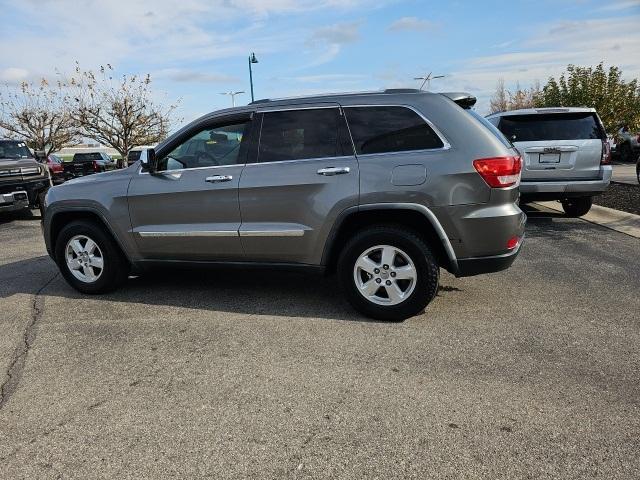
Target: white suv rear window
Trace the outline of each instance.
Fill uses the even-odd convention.
[[[507,138],[514,142],[557,140],[604,139],[604,133],[594,113],[586,112],[584,113],[558,113],[523,115],[509,115],[501,117],[499,122],[498,127]]]

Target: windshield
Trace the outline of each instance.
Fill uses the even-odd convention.
[[[33,158],[29,150],[24,142],[14,141],[0,141],[0,158],[10,159],[14,159]]]
[[[605,139],[604,134],[595,115],[589,111],[583,113],[564,113],[521,115],[507,115],[500,118],[499,128],[505,136],[515,142],[555,140]]]
[[[73,161],[76,162],[86,162],[90,161],[103,160],[101,153],[97,152],[93,153],[79,153],[74,155]]]

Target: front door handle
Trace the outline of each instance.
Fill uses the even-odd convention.
[[[326,168],[318,169],[317,174],[326,176],[330,176],[343,174],[347,174],[351,171],[349,167],[328,167]]]
[[[230,175],[216,175],[205,178],[205,181],[211,183],[215,183],[226,182],[231,181],[233,177]]]

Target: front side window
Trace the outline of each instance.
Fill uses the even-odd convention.
[[[240,160],[240,149],[248,126],[248,122],[234,124],[202,129],[198,132],[177,146],[169,153],[158,161],[158,171],[232,165],[244,162]]]
[[[344,155],[344,139],[340,122],[344,123],[338,108],[322,108],[320,109],[305,109],[264,113],[260,138],[258,158],[258,162],[266,162],[333,157]]]
[[[409,151],[440,148],[444,146],[439,137],[421,116],[409,108],[398,106],[372,106],[370,107],[345,107],[345,112],[356,149],[356,154],[371,154]]]

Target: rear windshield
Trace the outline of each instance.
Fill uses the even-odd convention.
[[[510,115],[501,117],[498,127],[507,138],[514,142],[533,141],[558,140],[603,139],[604,133],[595,115],[589,112],[583,113],[559,113],[524,115]]]
[[[98,152],[94,153],[89,153],[75,154],[72,161],[77,162],[90,161],[99,160],[103,160],[102,155]]]
[[[502,134],[499,129],[485,118],[473,110],[466,110],[469,114],[483,125],[496,136],[501,143],[508,148],[513,148],[513,146],[509,140]]]

